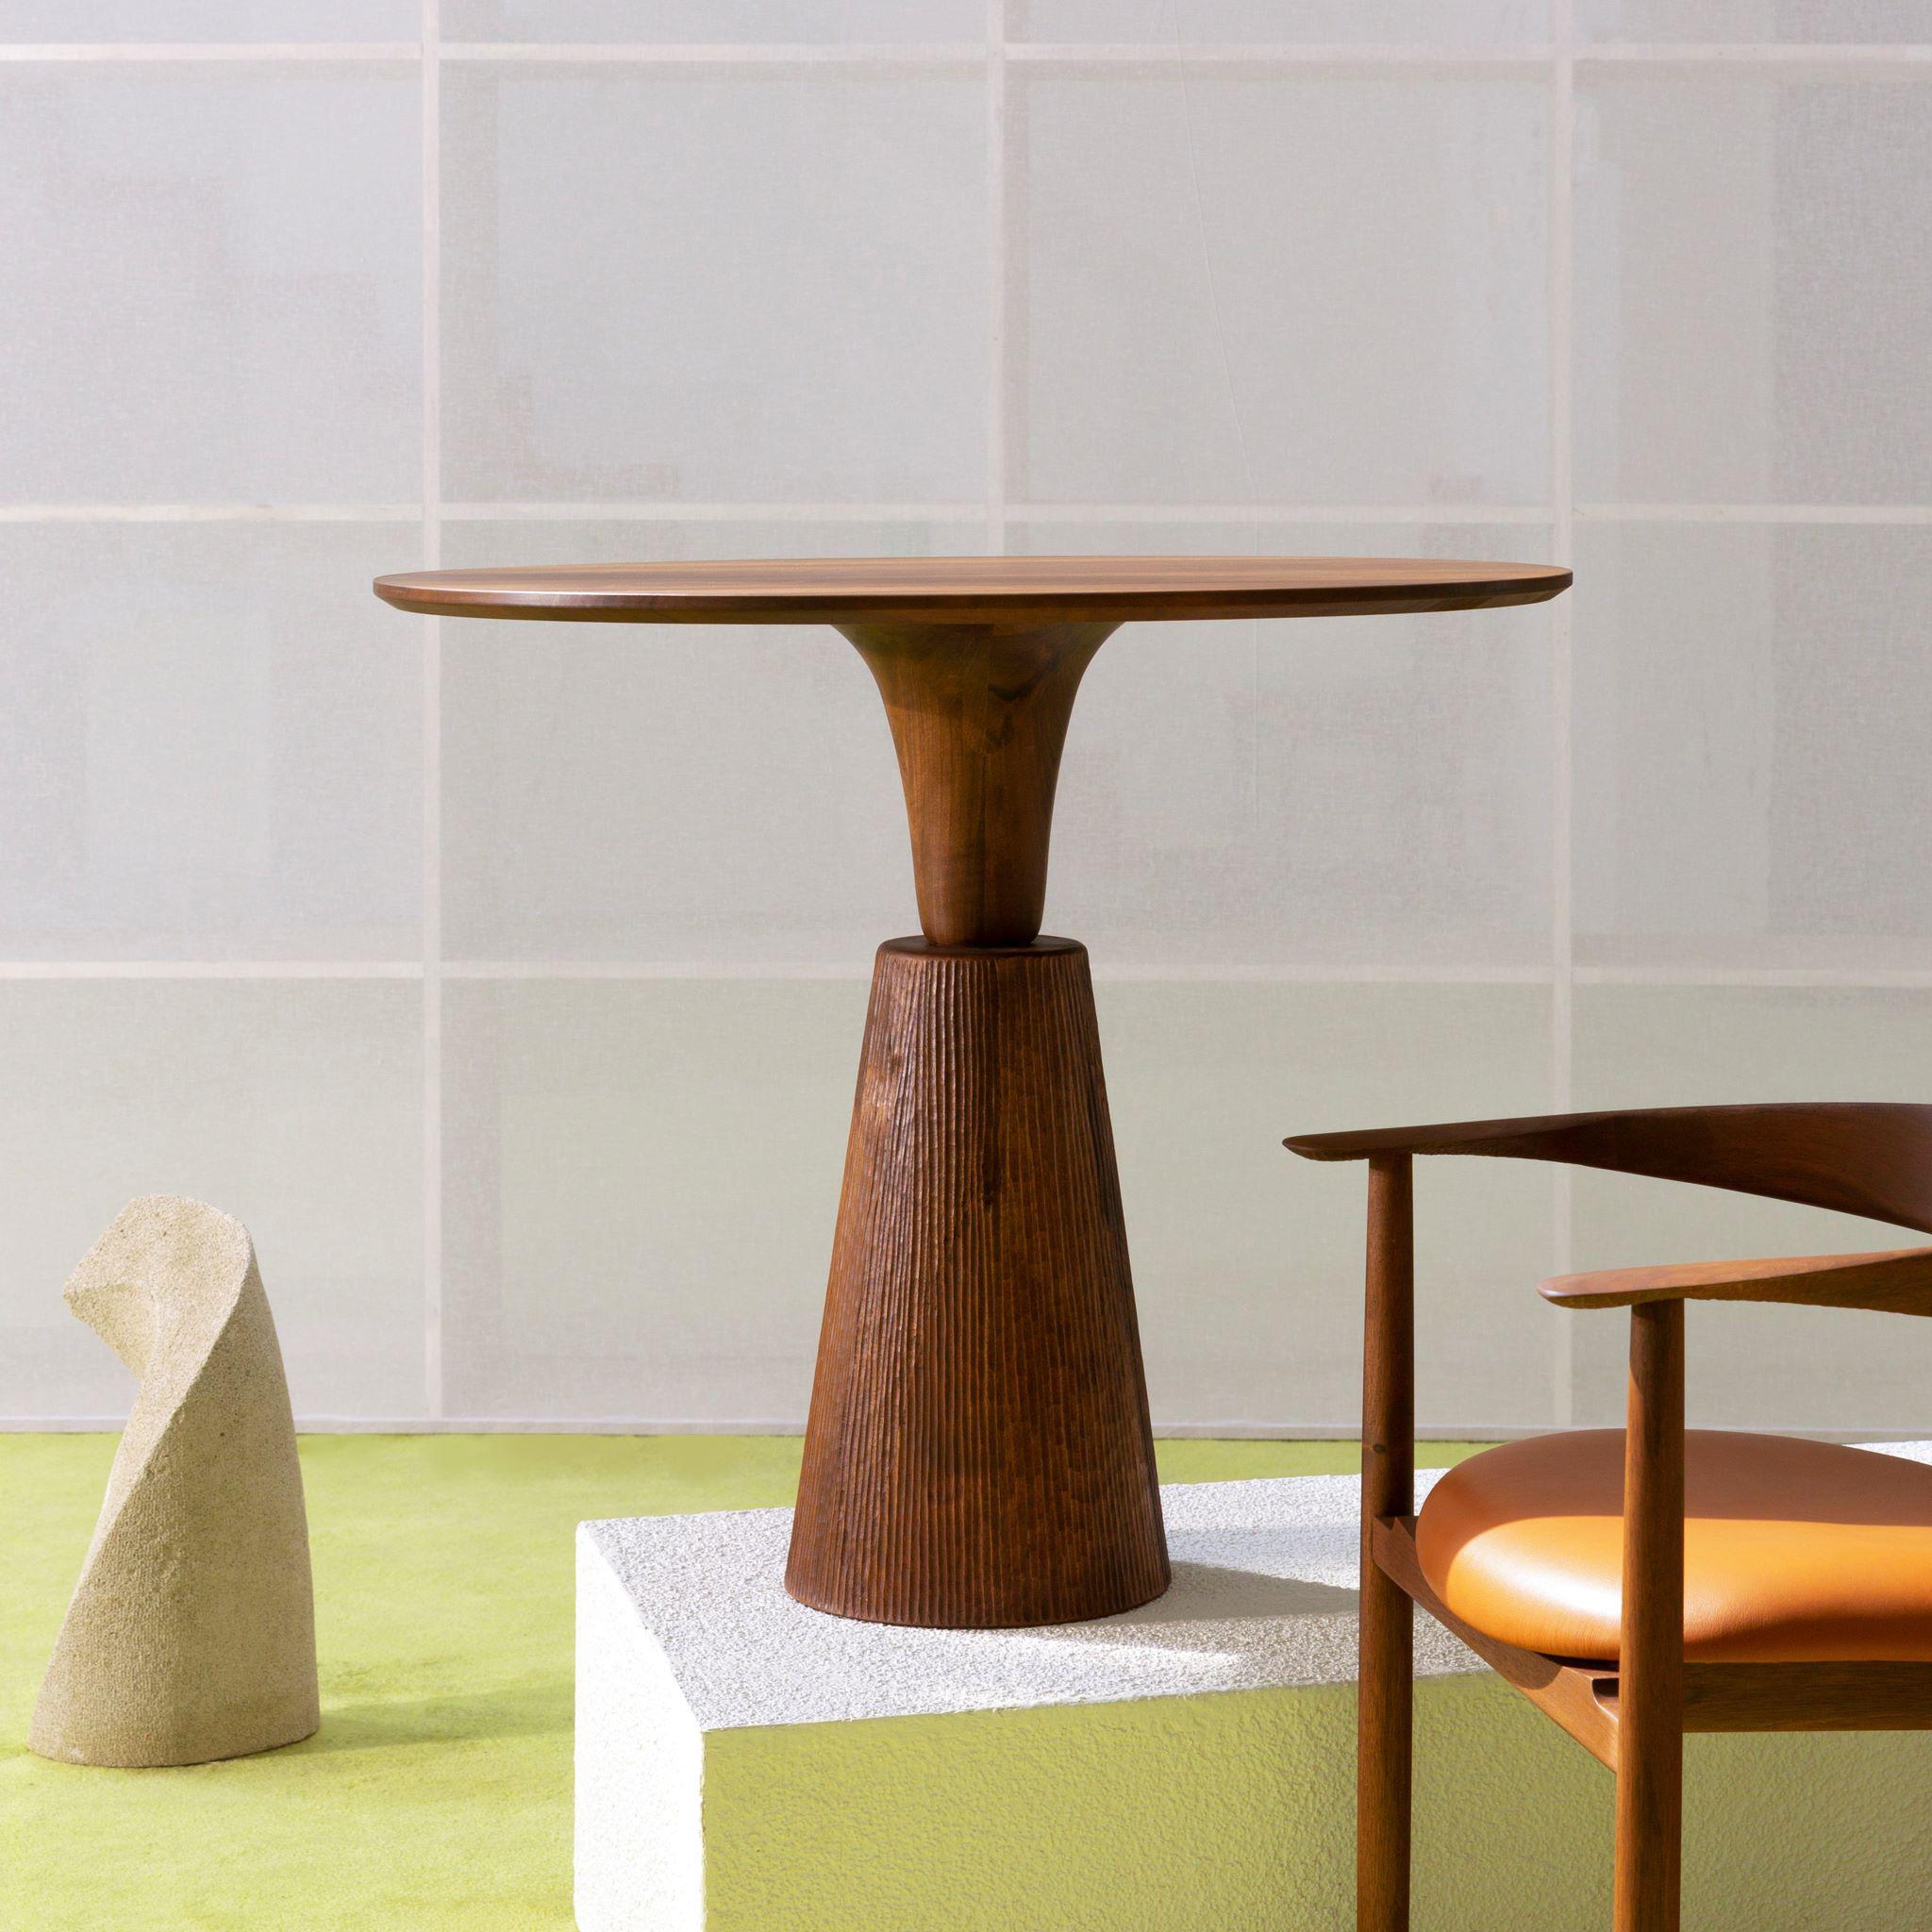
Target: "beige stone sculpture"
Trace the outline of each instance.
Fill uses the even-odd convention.
[[[248,1231],[231,1217],[192,1200],[158,1196],[134,1201],[119,1215],[66,1283],[63,1299],[140,1376],[140,1389],[114,1461],[100,1516],[32,1716],[30,1748],[47,1757],[92,1765],[172,1766],[254,1753],[308,1737],[319,1723],[310,1569],[302,1486],[282,1357]]]

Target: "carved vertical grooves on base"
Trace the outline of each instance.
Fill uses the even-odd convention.
[[[1043,940],[1027,948],[949,950],[904,940],[881,947],[875,967],[787,1580],[791,1594],[819,1608],[865,1620],[933,1626],[994,1627],[1090,1618],[1125,1609],[1161,1593],[1169,1576],[1124,1234],[1086,950],[1069,941]]]

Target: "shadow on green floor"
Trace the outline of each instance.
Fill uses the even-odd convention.
[[[313,1737],[289,1748],[292,1755],[318,1755],[435,1741],[477,1741],[569,1733],[573,1716],[573,1685],[568,1678],[558,1677],[529,1686],[505,1689],[475,1696],[377,1699],[332,1703],[324,1725]]]

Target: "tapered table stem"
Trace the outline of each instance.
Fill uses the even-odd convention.
[[[1024,629],[986,625],[842,625],[873,673],[886,706],[905,788],[922,929],[934,943],[952,946],[1024,945],[1041,932],[1052,814],[1063,743],[1080,678],[1113,625],[1087,624]]]

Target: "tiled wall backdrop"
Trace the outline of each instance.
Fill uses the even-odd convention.
[[[118,1416],[128,1379],[58,1302],[62,1274],[128,1195],[182,1190],[231,1208],[256,1230],[303,1416],[348,1425],[789,1424],[803,1415],[872,944],[914,921],[889,738],[863,668],[829,633],[539,629],[406,620],[368,595],[372,574],[423,563],[982,550],[1350,550],[1574,558],[1574,597],[1540,610],[1441,619],[1128,629],[1097,660],[1067,749],[1050,924],[1093,947],[1157,1419],[1169,1427],[1346,1428],[1356,1394],[1360,1174],[1292,1163],[1286,1130],[1625,1103],[1932,1093],[1932,3],[1906,0],[0,0],[0,1415],[27,1424]],[[1445,1162],[1422,1179],[1424,1420],[1442,1430],[1532,1425],[1614,1413],[1621,1325],[1542,1310],[1532,1283],[1551,1268],[1894,1240],[1810,1214],[1541,1170]],[[1693,1321],[1693,1406],[1711,1421],[1896,1432],[1932,1420],[1932,1335],[1879,1318],[1714,1310]]]

